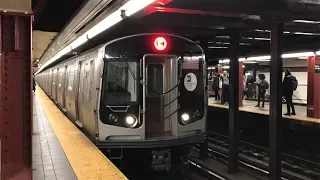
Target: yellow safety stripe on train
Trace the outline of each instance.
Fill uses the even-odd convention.
[[[42,89],[38,87],[36,94],[41,98],[39,98],[48,119],[68,159],[73,169],[79,180],[89,179],[100,180],[98,179],[107,180],[127,180],[124,174],[95,146],[75,125],[71,123],[68,119],[56,106],[46,95]]]

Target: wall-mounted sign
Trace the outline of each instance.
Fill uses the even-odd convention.
[[[320,64],[316,64],[315,67],[315,73],[320,73]]]

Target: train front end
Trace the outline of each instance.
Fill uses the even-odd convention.
[[[100,148],[150,149],[152,155],[151,162],[153,168],[157,170],[168,168],[171,161],[171,155],[175,148],[179,148],[179,152],[190,144],[203,141],[205,137],[206,123],[207,99],[206,84],[207,80],[206,75],[206,65],[203,51],[198,45],[191,41],[181,37],[165,34],[142,34],[119,39],[111,42],[105,46],[105,56],[102,77],[98,124],[97,146]]]

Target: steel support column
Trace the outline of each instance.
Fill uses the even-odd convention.
[[[231,42],[230,47],[230,74],[229,97],[229,137],[230,141],[229,150],[229,163],[228,170],[230,173],[234,173],[237,171],[238,163],[238,154],[239,120],[238,122],[239,114],[239,67],[238,54],[240,35],[239,31],[235,31],[231,34],[230,39],[231,37],[230,42]]]
[[[315,70],[315,57],[308,57],[307,64],[308,64],[307,69],[308,69],[307,74],[308,72],[307,90],[307,116],[312,118],[315,117],[315,107],[314,109],[315,102],[314,104],[315,96],[315,92],[316,90],[314,84],[315,76],[314,78]]]
[[[3,15],[0,14],[0,83],[0,110],[1,140],[1,180],[16,179],[31,180],[32,174],[32,159],[31,144],[32,104],[32,89],[31,82],[32,78],[31,71],[32,66],[31,59],[31,16]]]
[[[208,139],[206,138],[202,144],[201,142],[200,151],[200,158],[204,159],[208,158]],[[204,38],[202,40],[201,38],[200,45],[203,49],[205,53],[206,57],[205,58],[207,59],[205,59],[207,62],[208,45],[208,40]],[[208,123],[206,121],[206,129]],[[209,73],[206,73],[206,77],[207,75]],[[208,81],[208,78],[205,79]],[[207,68],[206,66],[205,68]],[[207,82],[206,84],[208,84]],[[206,130],[207,132],[207,129]]]
[[[270,50],[271,50],[270,73],[270,105],[269,128],[269,169],[270,173],[269,180],[281,180],[281,139],[282,133],[281,134],[282,111],[282,82],[283,74],[282,76],[283,68],[283,61],[281,57],[282,52],[283,24],[274,25],[271,29],[271,45]]]

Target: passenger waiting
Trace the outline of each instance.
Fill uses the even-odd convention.
[[[220,78],[220,74],[216,73],[214,76],[213,81],[213,87],[212,87],[215,94],[215,98],[216,102],[218,99],[220,102],[220,96],[219,91],[220,87],[219,89]]]
[[[227,71],[224,71],[222,77],[221,76],[222,80],[222,101],[221,103],[225,105],[229,104],[228,103],[228,99],[229,85],[229,76]]]
[[[32,82],[33,80],[32,84],[33,82],[33,94],[35,94],[36,88],[36,83],[34,78],[34,76]]]
[[[297,80],[293,75],[292,77],[291,73],[289,69],[286,69],[284,79],[282,84],[283,92],[283,96],[285,97],[287,108],[287,113],[283,115],[288,115],[288,116],[292,115],[296,115],[294,105],[292,100],[293,92],[295,89],[296,91],[297,84]],[[292,112],[290,115],[290,106],[292,108]]]
[[[264,108],[265,97],[266,91],[269,87],[269,85],[267,81],[265,79],[265,75],[263,74],[259,74],[258,77],[260,82],[257,84],[258,88],[258,104],[254,107],[260,107],[260,101],[262,100],[262,105],[261,107]]]

